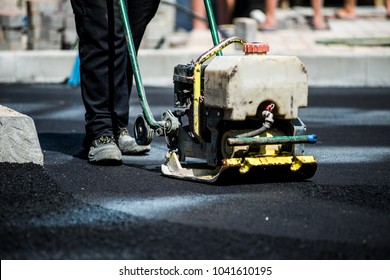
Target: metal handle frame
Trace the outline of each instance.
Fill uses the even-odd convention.
[[[199,113],[201,90],[201,74],[202,64],[209,59],[215,55],[218,55],[222,49],[233,43],[237,43],[242,45],[247,42],[237,37],[232,37],[223,41],[207,51],[203,54],[195,61],[193,79],[193,132],[195,136],[198,140],[202,141],[200,134],[200,118]]]
[[[152,129],[155,129],[164,127],[164,121],[156,121],[154,118],[149,105],[146,98],[145,88],[142,79],[138,62],[137,55],[132,34],[126,6],[125,0],[117,0],[119,6],[126,39],[127,43],[128,51],[133,71],[140,103],[146,120],[149,125]],[[219,40],[217,27],[210,0],[204,0],[206,10],[210,28],[212,38],[214,45],[219,45]],[[217,55],[221,55],[220,51]]]

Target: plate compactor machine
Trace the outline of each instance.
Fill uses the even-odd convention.
[[[120,5],[137,88],[143,112],[135,121],[134,135],[138,144],[145,145],[151,143],[154,136],[164,136],[168,147],[165,163],[161,167],[162,173],[167,176],[182,179],[209,182],[216,182],[222,175],[251,176],[259,179],[272,177],[282,180],[286,178],[307,179],[313,176],[318,166],[314,156],[304,155],[304,144],[315,143],[317,139],[316,135],[305,135],[306,127],[298,116],[298,108],[307,106],[308,96],[307,73],[301,61],[296,56],[281,56],[267,55],[269,48],[266,43],[249,43],[235,36],[219,42],[216,26],[209,1],[204,0],[214,46],[189,64],[177,65],[174,69],[173,79],[174,85],[174,111],[167,110],[162,113],[161,122],[154,119],[146,100],[126,11],[122,0],[118,0]],[[240,44],[243,48],[243,55],[221,55],[221,51],[230,44]]]

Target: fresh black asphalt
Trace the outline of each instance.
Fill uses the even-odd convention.
[[[307,146],[306,153],[315,155],[319,164],[317,172],[311,180],[295,182],[276,180],[238,181],[214,185],[170,179],[161,175],[159,167],[164,160],[166,147],[162,138],[153,139],[151,152],[147,156],[126,157],[122,166],[94,166],[73,155],[79,150],[83,135],[83,108],[78,88],[72,88],[65,85],[27,85],[1,84],[0,89],[0,104],[33,117],[45,159],[44,167],[31,164],[0,163],[0,258],[5,259],[390,259],[390,88],[309,88],[309,107],[300,110],[300,116],[307,126],[308,132],[318,134],[318,144]],[[173,100],[172,88],[146,88],[148,99],[157,120],[164,109],[171,109]],[[141,111],[135,93],[131,100],[131,120]]]

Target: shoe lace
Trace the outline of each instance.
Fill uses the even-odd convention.
[[[128,128],[120,128],[119,131],[119,136],[124,136],[129,135],[129,133],[127,129]]]
[[[98,139],[98,143],[101,144],[106,144],[114,142],[115,140],[113,136],[102,136]]]

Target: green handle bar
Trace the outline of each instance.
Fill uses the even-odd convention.
[[[163,127],[164,123],[162,122],[157,122],[154,118],[149,105],[146,98],[145,90],[142,79],[138,62],[137,55],[131,30],[125,2],[125,0],[118,0],[120,10],[127,43],[128,50],[130,58],[135,80],[139,98],[141,106],[143,110],[144,115],[148,124],[153,128]]]
[[[149,105],[147,101],[146,96],[145,90],[142,79],[138,62],[137,55],[131,30],[125,2],[125,0],[118,0],[123,25],[130,59],[133,71],[139,98],[142,109],[146,120],[149,125],[154,129],[165,126],[163,121],[156,121],[154,118]],[[204,2],[207,14],[212,37],[214,45],[219,45],[219,40],[217,27],[210,0],[204,0]],[[221,55],[220,51],[217,55]]]
[[[213,42],[214,46],[218,45],[220,42],[217,26],[215,19],[215,18],[210,0],[204,0],[204,3],[206,11],[210,29]],[[222,55],[222,52],[218,52],[217,54],[218,56]]]

